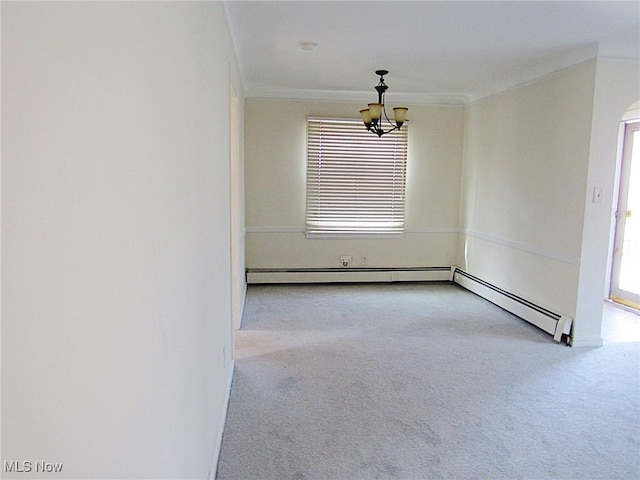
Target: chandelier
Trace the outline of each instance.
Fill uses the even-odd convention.
[[[389,88],[384,81],[384,75],[388,74],[388,70],[377,70],[375,73],[381,77],[379,83],[375,88],[378,93],[378,103],[369,103],[367,109],[360,110],[361,117],[367,129],[380,137],[385,134],[398,129],[402,127],[403,123],[406,121],[407,107],[397,107],[393,108],[394,114],[394,123],[389,119],[386,112],[384,102],[385,91]],[[383,123],[382,114],[390,127],[387,131],[383,129]]]

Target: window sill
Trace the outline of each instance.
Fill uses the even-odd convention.
[[[375,233],[371,232],[355,233],[347,233],[329,232],[325,233],[315,232],[305,232],[306,239],[400,239],[404,238],[404,233]]]

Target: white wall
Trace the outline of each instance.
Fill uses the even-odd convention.
[[[607,273],[610,260],[609,255],[610,229],[616,200],[614,194],[616,190],[615,177],[620,122],[627,109],[640,98],[640,63],[636,60],[627,60],[608,58],[598,58],[595,84],[586,194],[583,198],[585,209],[584,224],[582,234],[581,263],[578,291],[577,321],[575,326],[574,345],[600,345],[602,341],[601,334],[603,299],[607,294],[604,286],[608,284]],[[593,203],[593,191],[596,187],[602,190],[602,202]]]
[[[534,83],[504,92],[468,105],[462,188],[460,266],[471,273],[504,289],[565,315],[575,317],[583,222],[595,73],[595,61],[590,61],[562,71]]]
[[[361,256],[367,256],[369,266],[448,266],[455,263],[458,229],[460,180],[464,127],[464,107],[422,107],[409,105],[410,126],[406,200],[406,232],[403,239],[305,239],[306,122],[307,116],[358,117],[359,104],[247,99],[245,103],[245,146],[246,222],[247,227],[246,254],[248,268],[338,267],[340,254],[353,254],[354,266],[360,266]]]
[[[207,478],[223,427],[222,417],[232,365],[230,275],[229,102],[229,65],[235,62],[222,5],[218,2],[74,2],[2,3],[2,461],[64,463],[62,478]],[[17,472],[4,478],[27,478]]]

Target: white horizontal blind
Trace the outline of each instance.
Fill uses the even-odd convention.
[[[404,210],[408,125],[380,137],[368,131],[360,120],[309,117],[308,122],[307,151],[307,190],[306,223],[307,234],[321,234],[402,233],[404,226]]]

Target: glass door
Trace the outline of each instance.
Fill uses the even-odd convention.
[[[626,123],[625,130],[621,175],[620,192],[616,215],[616,228],[614,248],[610,297],[613,301],[635,308],[640,309],[640,123]]]

